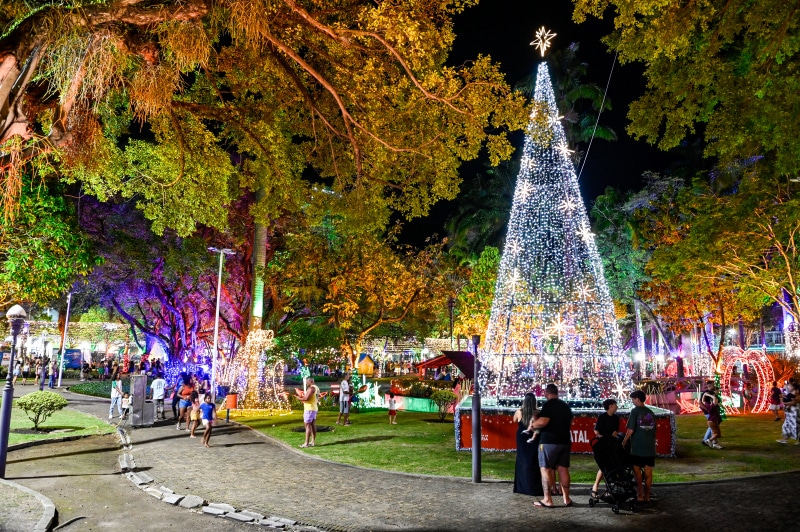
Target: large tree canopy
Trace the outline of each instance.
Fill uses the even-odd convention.
[[[646,65],[647,93],[631,105],[629,132],[667,149],[674,147],[688,134],[703,126],[707,143],[706,155],[719,157],[724,164],[760,154],[777,175],[796,175],[800,169],[800,143],[795,141],[800,125],[800,2],[784,0],[706,0],[687,2],[656,0],[575,0],[575,21],[581,22],[589,15],[601,17],[611,10],[616,30],[606,38],[607,45],[618,52],[621,62],[639,61]]]
[[[81,183],[85,190],[103,199],[115,194],[134,199],[159,233],[169,226],[186,236],[199,224],[221,227],[227,222],[227,206],[245,189],[262,190],[264,199],[254,213],[262,222],[305,207],[320,183],[338,193],[337,207],[360,213],[357,223],[384,224],[390,208],[411,217],[425,214],[432,202],[457,194],[459,162],[475,158],[485,145],[494,163],[513,152],[504,132],[521,127],[526,115],[522,97],[511,93],[497,67],[488,57],[479,57],[466,66],[451,68],[445,63],[454,38],[451,16],[478,0],[410,0],[399,2],[356,0],[46,0],[3,0],[0,13],[0,97],[0,163],[6,215],[15,213],[19,171],[26,167]]]

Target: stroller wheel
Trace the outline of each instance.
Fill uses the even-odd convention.
[[[612,509],[613,513],[617,514],[619,513],[619,509],[618,505],[613,505],[611,509]]]
[[[593,508],[595,506],[596,502],[594,498],[590,498],[589,500],[589,504],[590,508]]]

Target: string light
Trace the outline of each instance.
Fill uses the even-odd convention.
[[[239,393],[239,414],[246,415],[259,415],[289,412],[291,408],[283,388],[284,372],[284,364],[282,360],[271,363],[267,362],[266,351],[272,347],[274,340],[273,330],[254,330],[249,333],[245,345],[237,356],[243,363],[229,365],[230,374],[225,376],[233,382],[233,390]]]
[[[629,365],[620,348],[614,308],[603,273],[602,265],[582,200],[559,115],[546,63],[538,66],[534,105],[548,119],[530,122],[514,196],[505,247],[502,255],[490,320],[483,349],[480,354],[482,366],[478,381],[489,404],[500,397],[518,397],[532,389],[541,393],[541,388],[550,381],[558,384],[567,398],[595,400],[613,395],[626,401],[628,392],[632,389]]]

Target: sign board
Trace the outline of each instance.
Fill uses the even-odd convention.
[[[513,421],[514,408],[493,407],[481,410],[481,450],[492,451],[516,451],[516,435],[517,423]],[[575,412],[571,426],[572,438],[571,453],[592,453],[590,441],[594,436],[593,428],[602,410],[597,411]],[[673,412],[651,407],[656,415],[656,452],[658,456],[667,457],[675,455],[675,437],[676,427]],[[457,409],[456,420],[456,450],[472,450],[472,410],[463,406]],[[621,409],[618,413],[621,420],[621,430],[624,432],[629,412]]]

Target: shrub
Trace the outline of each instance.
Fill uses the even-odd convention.
[[[440,420],[444,421],[448,412],[458,399],[455,393],[449,390],[436,390],[429,398],[438,406]]]
[[[67,406],[67,400],[57,393],[46,391],[38,391],[26,395],[20,398],[16,402],[17,406],[22,409],[34,424],[34,430],[39,430],[39,425],[45,421],[51,414]]]

